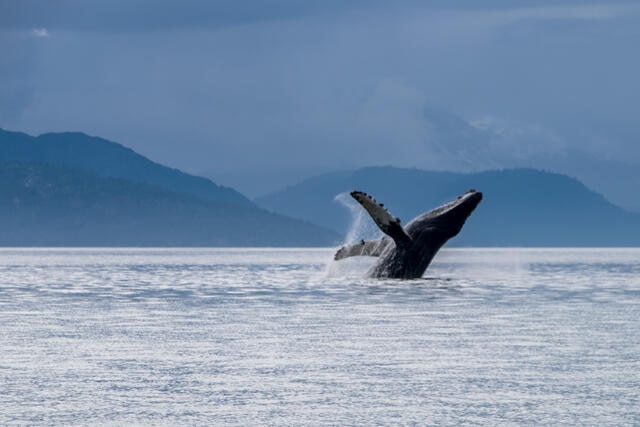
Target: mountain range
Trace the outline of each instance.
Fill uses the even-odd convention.
[[[79,133],[55,133],[34,137],[21,133],[0,130],[0,245],[6,246],[324,246],[333,244],[340,238],[336,233],[308,223],[264,210],[233,189],[218,186],[206,178],[194,176],[158,164],[117,143]]]
[[[347,193],[355,188],[373,195],[406,224],[414,217],[443,203],[472,188],[484,192],[484,198],[459,235],[451,243],[458,245],[492,246],[640,246],[640,214],[628,212],[610,203],[601,195],[592,191],[578,181],[565,175],[529,169],[515,169],[468,173],[436,172],[388,167],[372,167],[349,171],[336,172],[314,177],[275,193],[256,199],[257,203],[269,209],[323,226],[342,234],[351,234],[355,216],[337,200],[348,200]],[[359,213],[361,209],[352,207],[352,212]],[[366,239],[371,235],[358,236]]]
[[[629,212],[613,204],[575,179],[565,175],[524,168],[462,173],[390,167],[372,167],[329,173],[315,176],[252,201],[234,189],[220,186],[210,180],[158,164],[117,143],[79,133],[51,133],[34,137],[23,133],[0,130],[0,246],[333,246],[344,240],[343,236],[363,238],[380,234],[362,209],[348,198],[348,192],[357,188],[373,195],[406,223],[419,214],[474,188],[484,193],[484,199],[452,244],[481,246],[640,246],[640,214]]]
[[[132,182],[146,184],[220,203],[229,203],[237,205],[250,206],[254,204],[242,194],[230,188],[218,186],[209,179],[188,174],[181,171],[158,164],[122,145],[102,138],[90,136],[79,132],[47,133],[35,137],[19,132],[12,132],[0,129],[0,162],[31,162],[63,165],[84,170],[100,177],[122,178]]]

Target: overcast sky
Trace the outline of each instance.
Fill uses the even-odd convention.
[[[0,127],[32,133],[75,130],[115,140],[159,162],[194,172],[209,170],[218,172],[292,170],[315,172],[374,164],[433,167],[433,129],[424,109],[448,111],[481,129],[518,136],[508,140],[530,151],[581,147],[604,156],[625,160],[640,158],[638,115],[640,111],[640,3],[607,1],[460,1],[400,1],[284,0],[266,1],[0,0]]]

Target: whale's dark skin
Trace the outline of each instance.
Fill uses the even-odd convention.
[[[459,233],[467,219],[483,198],[482,193],[475,190],[470,190],[455,200],[438,207],[415,218],[403,228],[399,219],[391,215],[385,208],[366,193],[355,191],[351,192],[351,196],[363,206],[386,236],[379,240],[365,241],[343,247],[336,252],[334,259],[338,260],[351,256],[365,255],[370,256],[379,256],[379,260],[369,273],[370,277],[386,278],[413,279],[422,277],[436,253],[447,241]]]

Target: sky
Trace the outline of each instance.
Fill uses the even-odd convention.
[[[640,2],[610,1],[438,1],[192,0],[0,0],[0,127],[35,134],[54,131],[80,131],[122,143],[157,162],[198,174],[204,172],[250,193],[264,191],[259,182],[285,181],[323,172],[372,165],[465,170],[505,165],[510,159],[543,154],[552,156],[574,147],[607,159],[634,164],[640,163],[640,106]]]

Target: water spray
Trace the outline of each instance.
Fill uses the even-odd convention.
[[[364,209],[352,198],[348,192],[344,192],[335,196],[334,200],[349,210],[351,219],[348,231],[347,231],[343,245],[351,244],[361,240],[370,239],[378,239],[382,236],[379,229],[371,219]],[[362,277],[367,270],[371,267],[372,260],[367,257],[355,257],[338,263],[331,260],[327,265],[325,271],[325,275],[332,277]]]
[[[368,239],[376,239],[381,237],[379,229],[371,219],[364,209],[352,198],[348,192],[344,192],[335,196],[334,200],[336,201],[349,210],[351,217],[351,222],[343,244],[353,243],[359,240]]]

